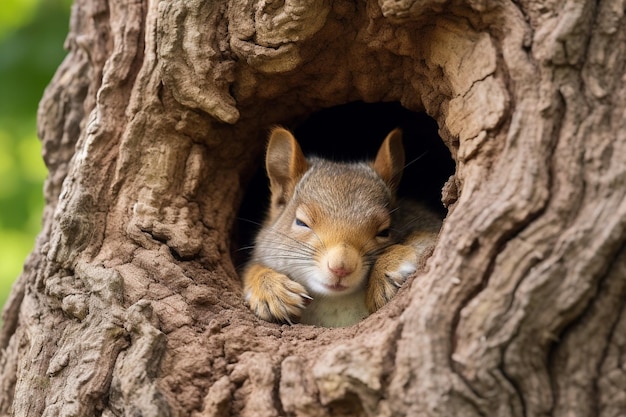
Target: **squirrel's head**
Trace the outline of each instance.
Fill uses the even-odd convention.
[[[274,128],[271,133],[266,156],[266,167],[271,189],[271,204],[266,227],[272,229],[276,242],[282,238],[298,260],[292,262],[278,261],[273,266],[308,288],[315,295],[337,295],[351,293],[363,286],[375,255],[391,243],[390,229],[391,213],[395,203],[395,193],[401,177],[405,161],[401,131],[396,128],[385,138],[373,162],[348,163],[336,162],[315,158],[306,159],[297,141],[289,131],[282,128]],[[310,262],[305,261],[303,254],[308,255]],[[268,256],[275,256],[269,249]]]

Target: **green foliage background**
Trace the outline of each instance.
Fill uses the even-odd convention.
[[[36,235],[40,231],[43,202],[43,181],[47,172],[41,156],[41,146],[36,133],[36,116],[38,103],[46,86],[66,54],[63,45],[68,29],[71,0],[0,0],[0,308],[4,305],[13,282],[20,274],[25,258],[33,248]]]

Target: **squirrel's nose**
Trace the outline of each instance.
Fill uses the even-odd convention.
[[[342,278],[352,273],[353,269],[348,268],[341,266],[339,266],[333,267],[329,262],[328,267],[329,269],[332,274],[340,278]]]
[[[330,248],[325,257],[326,267],[330,273],[335,277],[341,279],[353,273],[359,266],[359,256],[357,251],[352,247],[345,244],[341,244]]]

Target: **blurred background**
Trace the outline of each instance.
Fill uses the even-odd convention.
[[[43,205],[43,182],[47,172],[41,156],[41,148],[36,131],[36,116],[38,103],[46,86],[66,54],[63,44],[68,31],[71,0],[0,0],[0,310],[4,304],[14,281],[21,273],[24,260],[33,248],[36,236],[40,230]]]

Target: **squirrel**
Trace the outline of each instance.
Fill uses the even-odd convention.
[[[395,294],[404,282],[432,252],[443,220],[436,213],[414,201],[397,201],[396,193],[404,167],[405,159],[401,129],[392,130],[384,140],[373,162],[336,162],[316,157],[306,158],[292,132],[276,126],[271,131],[266,153],[265,165],[270,184],[271,197],[269,210],[256,238],[252,255],[243,272],[244,295],[247,304],[256,315],[265,320],[292,324],[297,322],[327,327],[341,327],[354,324],[385,305]]]

